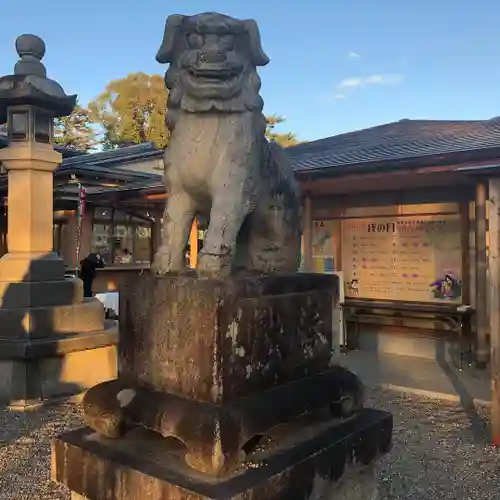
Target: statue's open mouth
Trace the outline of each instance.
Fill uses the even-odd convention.
[[[191,67],[187,69],[190,77],[195,79],[200,82],[213,83],[215,84],[235,82],[241,75],[241,68],[238,67],[232,68],[216,66],[210,67]]]

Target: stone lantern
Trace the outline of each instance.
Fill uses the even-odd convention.
[[[58,83],[46,77],[46,70],[41,60],[45,52],[45,44],[40,38],[33,35],[21,35],[15,43],[20,59],[14,67],[14,74],[0,78],[0,123],[7,122],[8,147],[0,152],[0,159],[8,172],[8,224],[11,229],[8,233],[7,245],[9,251],[0,262],[0,280],[7,282],[16,280],[23,281],[43,280],[56,275],[64,277],[64,262],[53,253],[52,225],[53,221],[53,171],[61,164],[62,156],[53,149],[53,118],[69,115],[75,107],[76,96],[67,96]]]
[[[0,401],[16,406],[30,405],[49,398],[86,389],[89,371],[82,365],[84,357],[97,359],[101,347],[108,348],[116,343],[116,325],[105,325],[103,305],[96,299],[84,299],[82,282],[77,278],[65,279],[65,263],[53,250],[53,172],[61,164],[62,156],[53,147],[53,118],[69,115],[75,107],[76,96],[67,96],[59,84],[46,76],[46,70],[41,61],[45,52],[45,44],[38,36],[22,35],[16,40],[16,49],[20,57],[14,68],[14,74],[0,78],[0,123],[7,123],[8,146],[0,151],[0,161],[8,173],[8,215],[7,252],[0,260],[0,341],[2,345],[0,356]],[[94,385],[97,378],[106,380],[114,375],[114,367],[106,351],[103,367],[111,367],[104,376],[90,376],[89,386]],[[101,365],[98,370],[102,375],[103,369]]]

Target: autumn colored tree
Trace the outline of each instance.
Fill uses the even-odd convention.
[[[147,142],[153,142],[159,149],[168,146],[169,134],[165,126],[165,118],[168,95],[168,91],[165,87],[164,78],[159,75],[148,75],[144,73],[133,73],[124,78],[111,81],[100,95],[89,104],[92,121],[100,126],[102,131],[102,137],[101,144],[104,149],[109,149]],[[276,115],[266,117],[267,125],[266,136],[284,146],[288,146],[297,143],[295,135],[291,133],[275,133],[275,127],[285,121],[283,117]]]
[[[285,120],[285,118],[279,115],[271,115],[266,117],[267,126],[266,129],[266,136],[269,141],[273,141],[284,147],[292,146],[299,142],[295,134],[290,132],[284,133],[278,133],[274,130],[276,126],[282,124]]]
[[[87,152],[93,149],[98,145],[97,140],[96,133],[91,123],[89,113],[87,109],[77,105],[73,111],[69,116],[54,119],[54,140],[55,144],[80,151]]]
[[[97,98],[89,103],[92,121],[100,126],[102,130],[102,149],[110,149],[123,146],[148,142],[153,142],[159,149],[168,146],[168,132],[165,127],[165,117],[168,92],[164,84],[164,78],[159,75],[148,75],[144,73],[133,73],[124,78],[111,81]]]

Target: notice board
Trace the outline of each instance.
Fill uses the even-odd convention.
[[[448,215],[406,215],[385,217],[346,219],[342,221],[342,267],[344,272],[346,297],[359,298],[427,302],[445,302],[461,303],[462,290],[461,273],[462,264],[460,218],[458,214]]]

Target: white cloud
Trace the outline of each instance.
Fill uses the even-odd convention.
[[[334,99],[339,100],[345,99],[346,97],[346,95],[342,93],[337,93],[334,95]]]
[[[338,88],[341,89],[346,89],[359,87],[363,85],[363,79],[361,78],[345,78],[338,84]]]
[[[370,85],[396,85],[402,82],[404,76],[400,74],[375,74],[367,77],[356,77],[346,78],[341,81],[337,86],[338,90],[343,90],[357,88]]]
[[[349,51],[351,52],[348,52],[347,56],[350,58],[356,59],[361,57],[361,55],[353,51]]]

